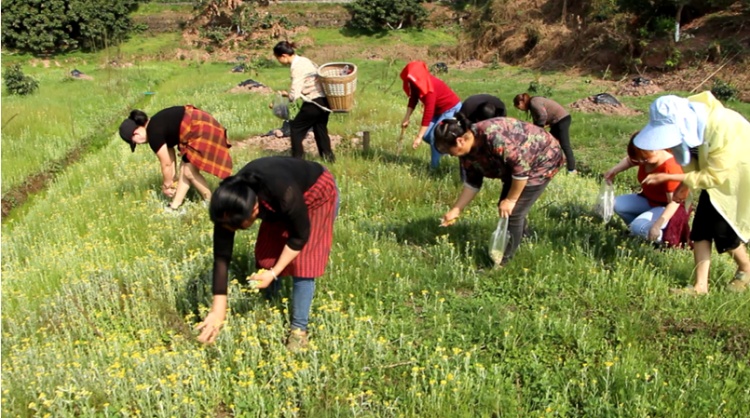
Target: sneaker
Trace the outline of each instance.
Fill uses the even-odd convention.
[[[734,292],[744,292],[750,285],[750,276],[744,272],[738,271],[735,275],[733,280],[727,285],[727,290]]]
[[[308,343],[307,332],[296,329],[292,330],[287,340],[286,347],[290,352],[295,353],[299,352],[303,349],[307,348]]]

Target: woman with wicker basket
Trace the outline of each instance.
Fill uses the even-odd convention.
[[[423,141],[431,145],[431,161],[430,165],[432,169],[437,169],[442,155],[434,146],[434,130],[436,125],[444,119],[453,117],[461,108],[460,98],[443,81],[429,73],[426,63],[419,61],[412,61],[405,66],[400,75],[403,82],[403,90],[409,98],[406,114],[401,125],[403,130],[408,127],[410,118],[419,100],[423,103],[424,108],[421,126],[412,144],[415,150]]]
[[[291,138],[292,156],[296,158],[303,158],[304,152],[302,143],[308,131],[312,128],[320,156],[326,161],[331,162],[335,161],[327,126],[330,112],[329,105],[322,87],[318,79],[317,65],[307,58],[295,54],[295,44],[285,41],[280,41],[273,49],[274,56],[280,64],[290,66],[291,78],[291,87],[289,92],[284,91],[280,93],[291,101],[301,98],[303,103],[299,111],[291,123]]]

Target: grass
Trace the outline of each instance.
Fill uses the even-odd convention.
[[[251,77],[275,88],[286,88],[289,70],[277,66],[242,75],[229,73],[230,65],[193,62],[147,62],[111,73],[119,94],[106,95],[105,75],[92,66],[78,68],[96,77],[86,94],[73,95],[62,88],[82,88],[80,82],[60,83],[61,70],[28,69],[43,82],[37,97],[3,100],[3,117],[24,106],[48,117],[3,124],[3,183],[8,162],[18,166],[21,134],[45,139],[46,120],[63,139],[69,130],[62,108],[78,109],[75,118],[100,145],[59,175],[50,187],[2,225],[2,414],[10,416],[425,416],[448,417],[503,416],[741,416],[750,415],[747,297],[722,291],[735,266],[727,257],[713,256],[710,296],[699,298],[671,298],[667,288],[690,283],[693,256],[686,250],[655,251],[650,245],[627,237],[619,220],[603,225],[591,212],[602,172],[621,158],[629,134],[645,122],[645,117],[621,118],[575,113],[572,136],[577,157],[590,171],[579,176],[558,175],[529,214],[533,233],[507,268],[494,270],[485,248],[496,223],[499,182],[490,180],[456,225],[440,229],[438,218],[451,206],[461,187],[455,159],[445,158],[438,173],[427,173],[427,147],[396,156],[396,142],[407,99],[393,80],[405,62],[358,60],[360,88],[353,113],[332,116],[330,131],[347,137],[365,129],[371,132],[372,149],[368,154],[349,144],[337,149],[337,162],[330,167],[341,189],[342,203],[328,272],[318,280],[311,321],[311,348],[295,356],[282,347],[289,300],[268,303],[242,284],[255,265],[250,254],[257,228],[238,235],[233,262],[229,320],[215,346],[200,346],[191,327],[203,317],[211,299],[212,227],[196,194],[190,196],[185,216],[164,215],[157,161],[146,148],[132,154],[115,133],[117,122],[135,104],[150,113],[174,104],[191,103],[208,110],[227,126],[232,141],[276,127],[264,95],[226,93],[238,80]],[[523,69],[505,68],[449,72],[444,78],[462,97],[478,92],[496,93],[507,102],[537,76]],[[565,104],[596,91],[583,80],[551,74],[543,76],[558,79],[553,98]],[[266,152],[232,148],[236,168]],[[645,111],[651,98],[622,98],[628,106]],[[631,173],[617,177],[618,194],[635,184]],[[157,91],[148,100],[140,97],[145,86]],[[59,148],[73,146],[57,138]]]

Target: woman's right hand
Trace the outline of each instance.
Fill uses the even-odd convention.
[[[402,129],[406,129],[409,125],[410,122],[409,119],[405,119],[401,124]]]
[[[170,185],[162,185],[162,191],[165,196],[169,198],[173,198],[175,194],[176,190],[176,183],[174,182]]]
[[[460,214],[460,209],[456,208],[453,208],[449,211],[442,217],[440,226],[444,227],[449,226],[455,223],[458,218]]]
[[[604,178],[607,182],[611,184],[617,174],[617,171],[613,168],[605,173],[604,174]]]
[[[214,312],[213,310],[209,312],[204,321],[196,326],[197,330],[201,331],[197,339],[202,343],[206,344],[213,343],[217,338],[226,317],[226,313],[225,310],[218,312]]]

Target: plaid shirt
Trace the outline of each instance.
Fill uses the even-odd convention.
[[[185,113],[180,126],[180,140],[179,144],[180,154],[184,156],[199,169],[223,179],[231,175],[232,169],[232,160],[228,151],[230,147],[227,141],[225,128],[209,114],[190,105],[185,105]]]
[[[467,155],[460,157],[462,176],[465,185],[477,190],[481,188],[484,178],[499,178],[506,183],[513,179],[526,180],[530,186],[543,184],[555,175],[564,162],[562,150],[557,140],[544,129],[516,119],[503,117],[486,120],[471,126],[475,136],[475,145]]]

